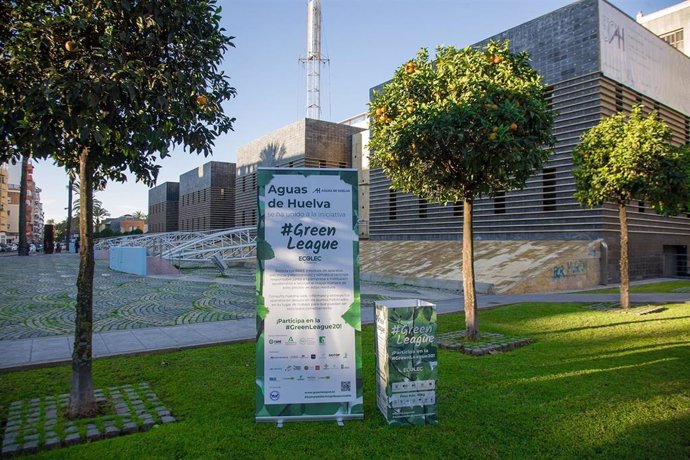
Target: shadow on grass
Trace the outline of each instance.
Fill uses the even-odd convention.
[[[605,441],[596,440],[591,448],[584,447],[572,457],[574,458],[611,457],[628,459],[635,458],[677,459],[685,459],[690,458],[690,436],[687,431],[690,427],[690,413],[651,423],[639,423],[634,426],[622,428],[614,439]]]
[[[575,332],[579,332],[587,330],[609,328],[634,324],[647,323],[651,322],[672,321],[690,318],[690,314],[689,316],[682,316],[667,318],[660,318],[631,321],[620,322],[595,325],[588,325],[579,327],[563,329],[558,329],[533,333],[530,335],[539,336],[551,334]]]
[[[633,347],[623,347],[617,351],[603,354],[599,353],[576,355],[571,359],[566,362],[574,362],[583,361],[591,358],[600,359],[606,359],[629,355],[633,355],[640,352],[660,350],[687,349],[690,345],[690,341],[683,341],[681,342],[667,342],[650,345],[645,345]]]
[[[600,373],[620,371],[654,365],[662,363],[667,363],[671,361],[677,361],[681,358],[675,357],[666,357],[643,362],[636,362],[633,364],[628,364],[606,367],[599,367],[583,368],[557,373],[552,373],[523,379],[519,383],[545,382],[564,378],[577,377]]]

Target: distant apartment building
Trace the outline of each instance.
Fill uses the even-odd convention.
[[[42,205],[40,201],[40,189],[37,188],[33,178],[33,165],[29,162],[26,169],[27,195],[24,205],[26,212],[26,226],[24,230],[28,241],[38,243],[41,241],[43,232],[43,216]],[[14,165],[8,165],[8,221],[7,241],[18,242],[19,238],[19,208],[20,204],[21,162]]]
[[[654,33],[667,43],[690,57],[690,24],[690,0],[688,0],[669,7],[646,15],[641,12],[636,15],[637,22]]]
[[[32,204],[32,221],[31,225],[32,229],[32,241],[38,243],[43,242],[44,232],[44,215],[43,206],[41,200],[41,189],[36,186],[34,188]]]
[[[178,231],[201,231],[230,228],[235,225],[235,195],[236,167],[234,163],[211,161],[181,175],[179,183],[179,208]]]
[[[8,212],[9,214],[9,197],[8,193],[9,183],[9,174],[6,165],[0,165],[0,243],[7,243],[8,239],[9,225]]]
[[[178,231],[179,227],[179,182],[165,182],[149,190],[148,201],[148,229],[149,233],[158,233]]]
[[[352,168],[352,149],[353,135],[362,131],[361,127],[305,118],[259,138],[239,148],[237,155],[236,226],[240,227],[256,225],[257,188],[256,181],[256,168],[261,167],[300,167],[323,168]]]
[[[8,218],[8,229],[7,236],[8,242],[13,242],[17,243],[19,239],[19,214],[20,192],[19,185],[10,183],[8,186],[8,210],[7,214]]]

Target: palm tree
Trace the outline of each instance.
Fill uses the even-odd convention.
[[[146,221],[147,219],[147,215],[142,211],[137,211],[132,214],[133,218]]]
[[[109,211],[102,207],[102,203],[98,200],[94,199],[93,214],[94,222],[96,231],[100,231],[100,225],[102,219],[110,216]]]
[[[93,198],[93,212],[94,224],[97,232],[102,218],[109,217],[111,213],[104,208],[102,202],[96,198]],[[80,199],[75,199],[73,206],[73,212],[78,215],[80,210]]]

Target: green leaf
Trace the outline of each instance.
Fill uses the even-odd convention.
[[[361,308],[359,299],[356,299],[350,306],[346,312],[342,316],[343,320],[357,331],[361,331]]]
[[[261,320],[265,320],[266,316],[269,312],[269,311],[265,305],[264,301],[264,297],[262,295],[258,295],[257,298],[257,306],[256,311],[257,317],[261,319]]]
[[[275,254],[271,246],[268,242],[264,241],[257,241],[257,246],[256,251],[257,255],[257,259],[264,261],[269,260],[275,258]]]

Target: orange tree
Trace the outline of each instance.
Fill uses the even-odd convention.
[[[581,142],[573,152],[575,167],[574,173],[577,189],[575,196],[581,205],[592,208],[611,201],[618,207],[620,226],[620,300],[622,308],[629,309],[628,240],[628,231],[626,205],[632,200],[644,200],[660,213],[670,215],[685,212],[690,204],[690,153],[687,147],[674,148],[671,143],[672,133],[667,124],[653,111],[645,116],[640,105],[635,105],[629,115],[618,113],[605,118],[582,135]]]
[[[375,93],[370,103],[371,139],[369,144],[372,166],[382,169],[395,189],[411,193],[435,203],[463,202],[463,265],[466,335],[470,341],[478,336],[473,258],[472,214],[475,200],[482,196],[492,196],[499,192],[522,188],[530,176],[543,165],[549,155],[548,149],[553,143],[552,133],[553,115],[548,109],[546,90],[539,74],[531,67],[527,53],[511,53],[508,41],[501,43],[491,42],[482,48],[439,47],[432,60],[426,50],[421,50],[416,57],[397,69],[392,80],[384,85],[382,91]]]
[[[93,191],[109,181],[125,181],[128,173],[148,185],[154,184],[160,167],[155,161],[167,156],[176,144],[193,153],[210,154],[214,138],[232,129],[233,119],[224,114],[221,103],[236,95],[227,78],[218,67],[232,40],[220,26],[220,9],[214,0],[6,0],[0,3],[0,161],[15,161],[23,154],[39,159],[50,159],[79,177],[80,209],[79,213],[80,263],[77,285],[75,332],[69,412],[72,416],[88,415],[96,409],[92,385],[92,302],[94,262],[93,251]]]

